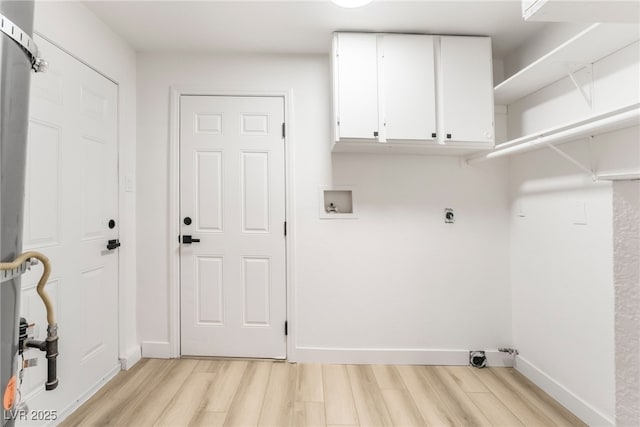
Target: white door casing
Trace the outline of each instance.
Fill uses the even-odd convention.
[[[284,232],[285,210],[285,147],[282,129],[284,121],[284,101],[283,97],[180,96],[180,216],[182,237],[189,235],[201,241],[192,244],[182,243],[180,251],[181,311],[181,355],[286,358],[286,338],[284,332],[286,313],[285,239]],[[191,224],[184,223],[186,216],[191,218]]]
[[[54,393],[41,394],[46,376],[46,363],[38,350],[28,350],[24,358],[40,357],[38,366],[26,369],[22,392],[33,407],[55,409],[56,403],[65,404],[78,398],[118,367],[118,250],[106,250],[107,240],[118,238],[117,88],[115,84],[45,40],[38,38],[37,43],[50,64],[49,71],[32,75],[24,219],[24,250],[38,250],[48,256],[52,263],[52,274],[46,289],[53,297],[60,336],[58,366],[59,386]],[[46,331],[45,310],[34,289],[42,269],[38,266],[23,276],[22,316],[37,324],[37,338],[44,338]],[[115,227],[109,228],[109,219],[115,220]]]

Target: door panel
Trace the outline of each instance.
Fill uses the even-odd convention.
[[[244,152],[241,155],[242,178],[241,189],[243,200],[242,212],[243,224],[243,232],[248,233],[262,232],[269,233],[269,219],[269,164],[268,153]]]
[[[25,380],[22,392],[32,407],[63,410],[56,403],[64,404],[79,398],[118,366],[117,317],[118,251],[105,251],[107,240],[118,238],[118,228],[108,229],[109,218],[118,221],[117,117],[117,86],[45,40],[38,38],[37,43],[50,65],[48,72],[33,74],[30,104],[30,119],[26,173],[27,177],[25,212],[24,249],[41,251],[52,260],[52,274],[46,289],[53,298],[60,336],[58,366],[59,386],[55,394],[41,393],[46,376],[46,364],[41,352],[29,349],[24,358],[39,357],[39,366],[25,370]],[[44,308],[34,289],[42,270],[38,265],[24,276],[22,313],[28,320],[37,322],[36,339],[43,339],[46,335]]]
[[[181,221],[181,232],[201,241],[181,246],[181,354],[186,355],[284,358],[286,354],[284,323],[286,315],[285,250],[283,224],[285,219],[284,144],[281,128],[284,118],[284,102],[282,97],[251,97],[183,96],[181,100],[180,125],[180,182],[181,218],[189,217],[193,220],[190,226]]]
[[[210,232],[223,231],[222,224],[223,201],[222,196],[222,152],[196,152],[195,170],[196,182],[196,223],[198,232],[206,231]]]
[[[377,34],[356,34],[342,33],[337,35],[338,39],[337,76],[337,92],[333,95],[338,97],[339,138],[378,139],[373,133],[378,131],[379,123],[378,107]]]
[[[386,34],[382,36],[383,52],[383,63],[381,75],[383,92],[383,102],[385,129],[386,140],[434,140],[431,134],[436,132],[436,108],[434,62],[434,37],[425,35],[390,35]]]
[[[223,261],[223,257],[200,256],[196,258],[196,266],[197,292],[196,296],[198,313],[197,320],[197,324],[224,325],[224,313],[223,304],[224,300],[223,293],[223,282],[222,277]]]
[[[493,83],[491,45],[491,40],[487,37],[471,37],[441,36],[441,64],[440,77],[442,93],[443,141],[490,142],[494,141],[493,93]],[[447,138],[447,134],[451,134],[451,138]]]

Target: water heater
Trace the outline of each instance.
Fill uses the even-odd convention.
[[[36,46],[32,39],[34,7],[33,0],[11,1],[0,0],[0,204],[0,391],[3,406],[2,427],[14,425],[15,417],[11,415],[15,405],[19,354],[25,344],[25,337],[20,336],[23,328],[19,327],[20,295],[21,291],[20,275],[30,266],[30,255],[21,258],[22,249],[23,211],[27,133],[28,126],[29,94],[31,72],[40,66]],[[55,344],[57,356],[57,335]]]

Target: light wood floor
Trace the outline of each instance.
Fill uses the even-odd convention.
[[[123,425],[140,426],[162,425],[173,426],[392,426],[447,425],[500,426],[571,426],[586,425],[513,369],[507,368],[476,369],[468,367],[294,364],[266,361],[175,359],[171,360],[148,359],[142,361],[129,371],[120,373],[64,422],[63,426]]]

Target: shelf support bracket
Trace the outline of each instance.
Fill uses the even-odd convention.
[[[589,89],[588,93],[580,83],[576,77],[575,73],[576,69],[572,69],[572,68],[569,64],[565,64],[565,66],[568,76],[573,84],[580,94],[590,109],[592,108],[593,80],[593,64],[584,64],[579,69],[585,68],[586,70],[588,82],[587,85]]]
[[[549,148],[563,158],[571,163],[579,169],[589,175],[594,182],[598,180],[597,174],[592,170],[584,165],[574,158],[554,145],[546,141],[542,141],[542,144]]]

